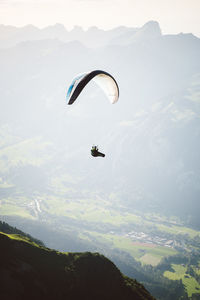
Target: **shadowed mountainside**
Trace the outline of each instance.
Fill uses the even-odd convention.
[[[112,262],[97,253],[61,253],[38,245],[27,238],[19,235],[12,235],[0,233],[0,245],[1,249],[0,266],[1,285],[0,290],[0,295],[2,299],[61,299],[69,299],[73,300],[78,299],[106,299],[113,300],[119,299],[130,300],[128,299],[143,300],[154,299],[145,289],[145,288],[134,280],[124,277]]]

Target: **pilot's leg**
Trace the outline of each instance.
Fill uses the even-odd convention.
[[[98,152],[98,156],[105,157],[105,154],[101,153],[102,152]]]

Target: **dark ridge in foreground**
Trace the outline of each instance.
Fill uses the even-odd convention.
[[[7,234],[16,234],[26,237],[33,242],[34,242],[41,246],[45,246],[43,242],[35,238],[28,234],[27,234],[15,227],[10,226],[8,223],[1,221],[0,222],[0,231]]]
[[[0,247],[1,251],[0,260],[0,276],[1,280],[0,289],[0,299],[13,299],[11,300],[35,299],[40,300],[51,299],[90,300],[119,300],[117,299],[127,300],[131,299],[138,300],[153,300],[154,298],[147,292],[143,286],[136,281],[122,275],[115,265],[105,257],[97,253],[63,253],[55,251],[37,244],[26,237],[16,234],[10,234],[0,233]]]

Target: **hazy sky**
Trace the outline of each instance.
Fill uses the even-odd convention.
[[[67,29],[71,29],[75,25],[79,25],[85,28],[95,25],[104,29],[108,29],[122,25],[137,27],[141,26],[149,20],[155,20],[159,22],[163,33],[168,33],[191,32],[200,37],[200,0],[0,0],[0,24],[22,26],[28,24],[32,24],[41,27],[58,23],[64,24]]]

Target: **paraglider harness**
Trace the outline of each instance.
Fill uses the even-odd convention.
[[[92,156],[94,157],[98,157],[98,156],[102,157],[106,157],[104,156],[106,155],[98,151],[98,147],[96,146],[92,146],[91,153]]]

